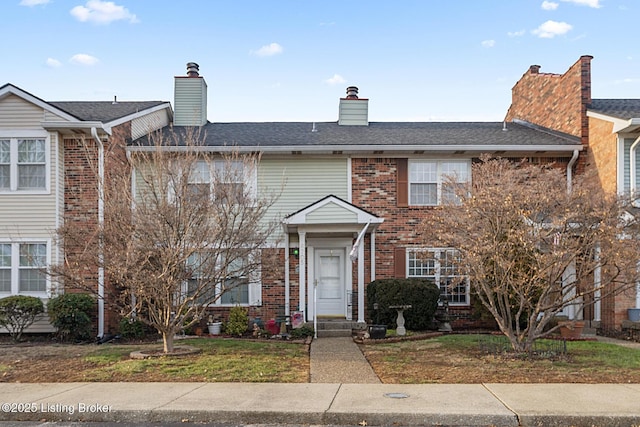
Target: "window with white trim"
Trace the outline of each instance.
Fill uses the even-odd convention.
[[[250,301],[249,296],[250,282],[247,276],[241,274],[246,261],[241,259],[237,259],[232,261],[226,266],[227,270],[226,277],[219,283],[208,283],[212,280],[207,276],[207,272],[215,268],[220,268],[225,263],[221,259],[217,267],[213,265],[215,262],[210,260],[206,260],[202,254],[192,254],[187,261],[188,266],[192,272],[192,276],[187,283],[187,295],[191,294],[203,286],[207,286],[209,288],[204,290],[198,298],[196,303],[203,304],[207,303],[210,305],[248,305]]]
[[[42,191],[47,189],[47,149],[46,138],[0,138],[0,191]]]
[[[0,294],[10,294],[43,295],[47,293],[47,279],[45,274],[42,270],[47,264],[47,244],[40,242],[13,242],[9,243],[0,243]]]
[[[195,198],[204,196],[213,197],[218,201],[223,202],[242,200],[246,189],[255,187],[252,182],[255,178],[251,177],[249,172],[245,170],[245,163],[243,160],[223,159],[217,159],[211,162],[205,161],[197,161],[194,165],[189,177],[187,188],[189,195]]]
[[[460,271],[457,257],[458,253],[455,249],[447,248],[426,248],[424,249],[407,249],[407,277],[425,278],[433,281],[440,289],[441,297],[447,300],[450,305],[469,305],[469,286],[468,279]]]
[[[409,160],[409,204],[417,206],[436,206],[456,198],[455,189],[450,182],[448,182],[447,177],[451,177],[456,182],[462,184],[469,181],[471,165],[469,160]]]

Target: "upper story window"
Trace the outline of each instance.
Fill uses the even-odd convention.
[[[47,155],[46,142],[45,138],[0,138],[0,191],[43,191],[47,189]]]
[[[465,183],[469,181],[470,173],[470,161],[442,160],[410,160],[408,177],[409,185],[409,205],[422,206],[435,206],[447,202],[456,201],[455,189],[454,185],[448,179],[449,177],[457,183]]]
[[[188,193],[193,197],[214,197],[216,200],[224,202],[229,201],[241,200],[245,191],[245,185],[249,185],[247,174],[245,170],[244,162],[240,160],[230,160],[220,159],[212,162],[203,161],[199,161],[195,163],[191,172],[187,189]]]

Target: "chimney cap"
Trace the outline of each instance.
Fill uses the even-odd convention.
[[[346,90],[347,95],[346,98],[349,99],[358,99],[358,87],[354,86],[348,86]]]
[[[193,62],[188,62],[187,65],[187,76],[190,77],[199,77],[199,66],[197,63]]]
[[[529,70],[531,74],[538,74],[541,67],[540,65],[531,65]]]

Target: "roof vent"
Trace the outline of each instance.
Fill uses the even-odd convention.
[[[346,92],[347,94],[346,99],[358,99],[358,88],[355,86],[349,86],[348,88],[347,86]]]
[[[190,77],[199,77],[199,66],[197,63],[193,62],[189,62],[188,64],[187,62],[187,76]]]

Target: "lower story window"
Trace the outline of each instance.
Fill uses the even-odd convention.
[[[193,273],[187,284],[187,294],[193,295],[197,289],[200,294],[196,301],[198,304],[219,305],[248,305],[250,301],[249,293],[250,283],[248,279],[242,275],[245,263],[243,260],[235,260],[229,263],[226,267],[227,272],[226,277],[221,283],[215,283],[212,277],[207,273],[213,269],[220,268],[222,263],[207,262],[203,256],[195,254],[189,258],[188,263]]]
[[[44,294],[47,290],[47,280],[43,269],[47,264],[47,243],[25,242],[13,242],[11,243],[0,243],[0,294]]]
[[[441,298],[446,299],[450,305],[469,305],[469,287],[468,280],[459,270],[457,259],[458,254],[455,249],[447,248],[428,248],[424,249],[407,249],[407,276],[432,280],[440,288]]]

